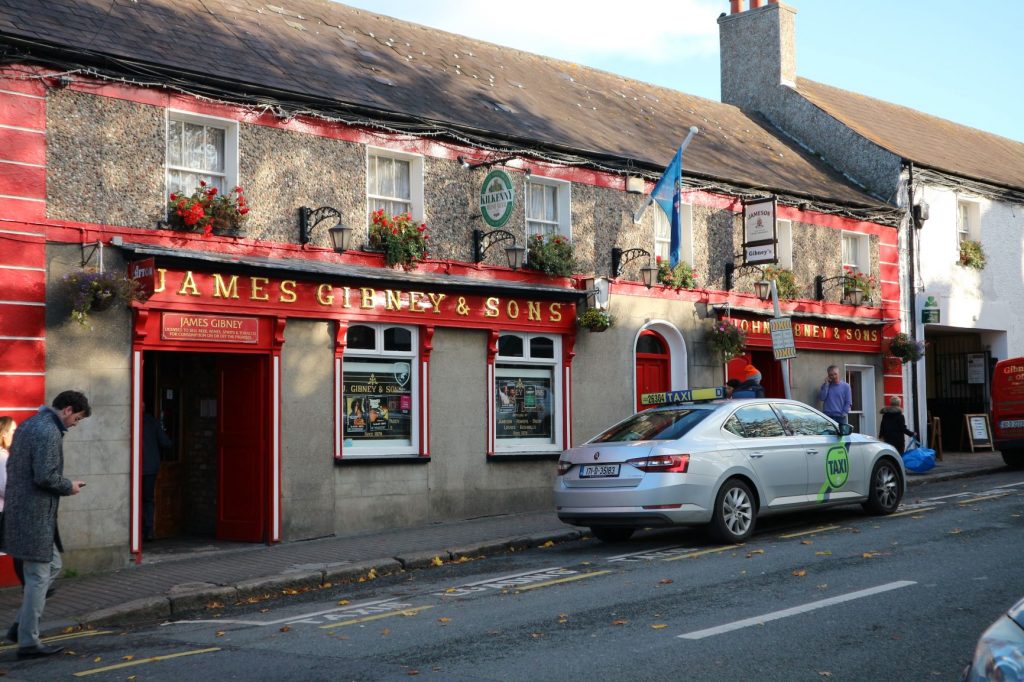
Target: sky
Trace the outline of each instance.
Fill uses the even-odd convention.
[[[1024,90],[1022,86],[1024,2],[1013,0],[790,0],[784,3],[796,9],[797,76],[912,108],[1024,143]],[[581,64],[719,101],[718,15],[729,10],[729,0],[650,0],[634,3],[624,0],[517,0],[513,2],[482,2],[478,0],[346,0],[345,4],[494,43]]]

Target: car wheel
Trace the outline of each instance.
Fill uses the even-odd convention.
[[[873,514],[880,515],[887,515],[893,513],[899,506],[902,496],[902,487],[898,470],[896,465],[891,459],[881,459],[875,465],[871,475],[868,499],[863,505],[864,509]]]
[[[1006,465],[1011,468],[1016,469],[1024,468],[1024,450],[1002,450],[1002,456]]]
[[[728,543],[738,543],[744,541],[752,534],[755,523],[755,506],[754,499],[748,486],[743,481],[732,479],[725,483],[719,491],[716,500],[711,525],[711,532],[715,538]]]
[[[623,527],[607,527],[595,526],[590,528],[592,535],[604,542],[609,543],[615,543],[624,542],[630,539],[636,529]]]

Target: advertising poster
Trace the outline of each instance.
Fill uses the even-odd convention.
[[[547,372],[539,373],[546,376],[508,376],[507,372],[496,379],[496,438],[501,439],[542,439],[550,442],[553,438],[552,406],[553,402],[551,375]],[[522,374],[532,374],[537,373],[526,370]]]
[[[359,442],[374,439],[401,440],[410,441],[412,434],[412,399],[409,362],[348,362],[344,371],[343,386],[343,398],[345,409],[344,438]]]

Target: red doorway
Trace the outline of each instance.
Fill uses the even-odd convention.
[[[270,458],[269,454],[267,382],[268,364],[265,355],[218,355],[217,363],[219,412],[217,423],[218,497],[216,531],[216,539],[248,542],[261,542],[267,540],[267,507]]]
[[[660,334],[650,330],[643,330],[637,340],[635,355],[636,375],[636,411],[641,411],[651,406],[641,406],[641,395],[646,393],[665,392],[671,390],[671,358],[666,341]]]
[[[742,380],[742,370],[748,364],[752,364],[762,375],[761,383],[765,391],[765,397],[780,398],[785,397],[785,393],[781,367],[779,362],[774,359],[773,351],[762,351],[748,350],[743,355],[735,357],[727,363],[726,374],[726,379],[735,378]]]

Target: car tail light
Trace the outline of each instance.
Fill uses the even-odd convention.
[[[559,460],[558,465],[558,475],[563,475],[571,469],[573,465],[570,461],[563,460]]]
[[[679,455],[661,455],[635,459],[627,460],[630,465],[645,472],[661,472],[684,473],[688,470],[689,454],[681,454]]]

